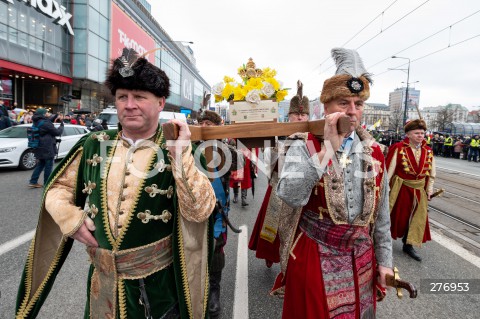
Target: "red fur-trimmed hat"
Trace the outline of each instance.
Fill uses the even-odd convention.
[[[324,81],[323,89],[321,93],[320,100],[324,104],[336,99],[344,97],[352,97],[357,96],[361,98],[365,101],[369,98],[370,94],[371,74],[367,72],[359,55],[355,50],[340,48],[334,48],[331,52],[337,67],[336,74],[330,78]]]

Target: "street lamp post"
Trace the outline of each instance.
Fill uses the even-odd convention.
[[[404,107],[403,126],[405,126],[407,118],[407,112],[408,98],[409,84],[409,80],[410,62],[410,58],[396,56],[392,56],[392,58],[407,59],[408,61],[407,76],[406,87]]]

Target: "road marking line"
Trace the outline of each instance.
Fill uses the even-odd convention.
[[[429,222],[434,225],[444,230],[445,231],[450,233],[463,240],[476,247],[480,249],[480,243],[479,243],[468,237],[454,230],[449,228],[441,223],[436,221],[432,219],[429,219]]]
[[[467,261],[480,268],[480,257],[476,256],[466,249],[461,246],[453,240],[434,231],[431,231],[431,236],[433,240],[440,244]]]
[[[33,237],[35,233],[35,229],[28,232],[23,235],[16,238],[5,243],[1,245],[0,246],[0,256],[6,253],[31,240]]]
[[[466,175],[474,177],[480,177],[480,175],[473,174],[461,171],[455,170],[456,169],[451,169],[444,167],[436,165],[437,170],[438,169],[442,169],[443,170],[455,172]]]
[[[249,315],[248,306],[248,239],[247,241],[248,230],[246,224],[239,227],[242,231],[238,236],[237,259],[237,264],[235,286],[234,300],[233,311],[233,319],[248,319],[248,313]]]

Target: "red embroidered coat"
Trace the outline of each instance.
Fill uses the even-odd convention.
[[[390,185],[391,191],[396,178],[406,181],[411,181],[424,182],[424,186],[420,189],[416,189],[408,186],[404,182],[401,186],[397,197],[390,195],[391,219],[391,234],[394,239],[403,237],[410,228],[413,233],[416,227],[420,227],[424,234],[419,234],[419,237],[424,239],[420,241],[425,242],[431,240],[428,219],[428,215],[426,211],[417,210],[417,207],[421,200],[422,193],[426,194],[430,179],[431,172],[433,164],[433,150],[423,141],[421,145],[421,151],[418,164],[408,138],[404,140],[390,146],[387,157],[387,169],[390,174],[393,170],[393,174],[390,178]],[[425,215],[418,222],[413,218],[416,213],[421,213]],[[421,242],[410,242],[419,245]]]

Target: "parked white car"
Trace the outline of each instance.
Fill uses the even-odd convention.
[[[32,148],[28,148],[27,129],[33,124],[20,124],[22,125],[13,126],[0,131],[0,167],[17,167],[24,170],[33,169],[36,165],[36,159]],[[83,135],[87,134],[89,131],[86,127],[78,125],[65,124],[64,129],[59,146],[58,159],[62,158],[66,156],[69,151]],[[57,127],[60,125],[55,122],[55,126]]]
[[[109,129],[117,129],[119,120],[117,113],[117,109],[113,106],[109,106],[103,110],[96,119],[106,120]],[[182,121],[186,122],[186,115],[183,113],[174,112],[166,111],[161,111],[159,115],[159,123],[162,124],[167,122],[171,119],[178,119]]]

